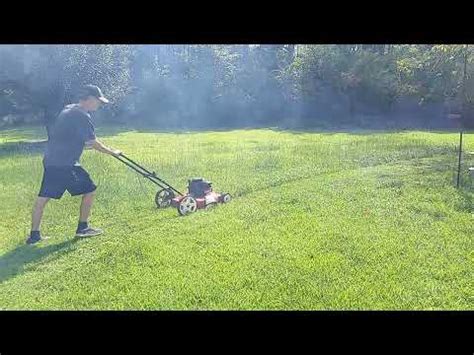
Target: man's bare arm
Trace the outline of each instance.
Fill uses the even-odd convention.
[[[118,150],[110,148],[104,145],[103,143],[96,139],[97,140],[92,140],[85,143],[85,147],[89,149],[94,149],[100,152],[111,155],[117,156],[121,154],[122,153]]]

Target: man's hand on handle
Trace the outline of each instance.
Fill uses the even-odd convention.
[[[120,155],[123,153],[119,150],[112,149],[112,151],[111,155],[115,156],[116,157],[120,156]]]
[[[111,155],[117,157],[121,155],[122,153],[121,151],[116,149],[110,148],[106,146],[101,142],[97,139],[90,141],[86,142],[86,147],[90,147],[100,152]]]

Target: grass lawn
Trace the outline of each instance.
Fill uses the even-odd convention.
[[[150,168],[180,190],[185,190],[187,178],[201,176],[213,181],[215,190],[232,193],[232,203],[183,217],[174,209],[157,210],[153,202],[157,187],[111,157],[90,151],[84,153],[82,163],[99,186],[91,220],[92,225],[106,229],[103,235],[85,240],[75,240],[73,236],[77,222],[80,199],[68,195],[47,205],[41,233],[52,238],[34,246],[23,245],[30,228],[31,209],[41,181],[43,144],[36,142],[45,138],[43,129],[0,130],[0,309],[151,309],[224,310],[277,309],[281,310],[410,309],[474,310],[473,267],[473,247],[474,225],[473,204],[474,182],[471,187],[466,168],[474,165],[474,156],[464,158],[463,189],[455,189],[457,133],[400,132],[313,133],[266,130],[239,130],[223,132],[174,133],[99,129],[98,134],[106,144],[123,151],[133,159]],[[464,150],[474,152],[474,134],[464,136]]]

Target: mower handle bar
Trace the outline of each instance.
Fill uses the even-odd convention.
[[[118,155],[114,155],[114,157],[141,175],[147,178],[154,183],[160,187],[170,189],[179,194],[180,195],[185,195],[166,182],[158,177],[155,172],[151,172],[144,167],[134,161],[126,156],[122,152]],[[126,159],[124,160],[120,158]]]

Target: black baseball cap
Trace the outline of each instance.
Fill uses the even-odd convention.
[[[92,96],[104,103],[109,103],[109,99],[105,98],[101,90],[98,86],[94,85],[87,85],[81,88],[81,96]]]

